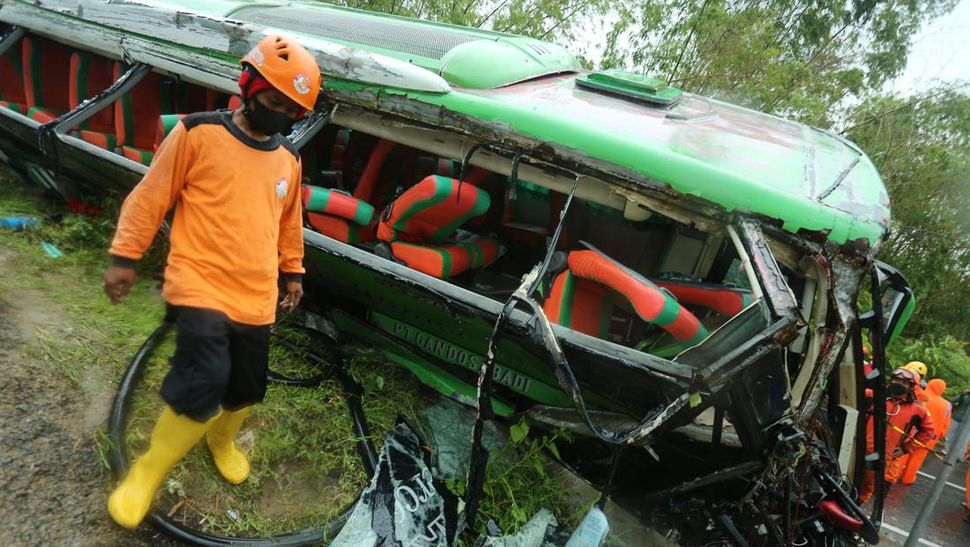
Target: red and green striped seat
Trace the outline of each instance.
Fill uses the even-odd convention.
[[[22,42],[18,41],[0,56],[0,106],[4,107],[25,115],[27,111],[22,59]]]
[[[459,182],[455,179],[434,175],[427,177],[406,191],[392,203],[386,216],[380,223],[378,229],[378,236],[381,240],[390,242],[400,240],[416,243],[443,243],[463,224],[471,218],[484,214],[490,206],[490,200],[487,193],[470,184],[463,184],[459,195]]]
[[[456,275],[473,268],[485,266],[498,258],[505,250],[495,242],[484,238],[475,237],[464,241],[449,240],[459,227],[470,219],[486,213],[491,202],[487,193],[469,183],[461,184],[460,193],[458,180],[432,174],[405,192],[390,205],[378,226],[378,239],[389,243],[393,255],[410,267],[436,277],[444,278]]]
[[[99,93],[111,85],[114,80],[113,69],[114,65],[113,61],[84,52],[77,51],[71,54],[69,75],[69,107],[73,109],[83,102]],[[78,136],[85,141],[105,149],[114,150],[117,145],[117,139],[114,133],[114,108],[104,108],[80,126]]]
[[[374,226],[374,209],[369,203],[336,190],[312,186],[303,186],[303,202],[309,222],[314,229],[327,236],[351,244],[373,241],[375,237]]]
[[[344,243],[355,244],[371,242],[376,240],[375,224],[359,225],[342,218],[320,213],[307,212],[307,216],[310,226],[316,231]]]
[[[467,240],[438,244],[419,244],[397,241],[390,243],[391,252],[397,258],[413,269],[438,278],[447,278],[469,270],[479,268],[489,264],[497,259],[503,251],[502,247],[494,240],[476,236]]]
[[[544,311],[550,321],[583,333],[606,339],[609,333],[613,306],[613,293],[608,291],[604,285],[578,277],[567,269],[555,278],[549,298],[544,303]]]
[[[691,312],[680,305],[675,297],[655,284],[595,249],[590,249],[570,252],[567,259],[568,269],[556,277],[549,297],[544,304],[544,311],[551,321],[594,336],[605,337],[609,331],[609,322],[612,311],[611,293],[617,293],[627,300],[640,318],[663,329],[679,342],[691,345],[698,343],[706,337],[708,331]]]
[[[151,72],[135,85],[135,87],[116,101],[114,107],[114,123],[120,152],[127,158],[145,165],[150,164],[156,139],[159,115],[172,113],[172,82],[163,79],[159,74]],[[120,76],[122,68],[117,62],[114,68],[116,78]]]
[[[223,106],[228,102],[229,96],[209,88],[183,82],[179,87],[179,91],[176,96],[176,111],[184,113],[205,112],[214,111]]]
[[[369,203],[336,190],[312,186],[303,186],[303,201],[305,209],[309,212],[323,213],[345,219],[360,225],[369,225],[374,217],[374,209]]]
[[[69,67],[71,50],[67,47],[47,39],[34,36],[29,36],[23,39],[22,61],[24,69],[24,84],[27,116],[42,124],[52,121],[69,109]]]
[[[701,306],[713,310],[726,317],[732,317],[752,303],[753,299],[749,290],[715,284],[699,283],[662,279],[664,280],[653,280],[656,285],[667,290],[675,296],[680,303]]]
[[[311,227],[323,234],[343,242],[354,244],[374,241],[376,238],[373,207],[370,203],[379,185],[378,177],[388,155],[397,145],[391,141],[381,139],[369,156],[368,161],[354,190],[353,197],[334,190],[318,187],[308,186],[304,187],[304,204]],[[342,130],[337,133],[331,154],[330,167],[343,171],[346,153],[351,134],[350,130]]]

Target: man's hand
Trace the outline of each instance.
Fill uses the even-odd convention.
[[[104,275],[103,287],[105,292],[112,304],[118,304],[130,291],[133,285],[136,276],[134,268],[125,266],[110,265]]]
[[[295,281],[291,280],[286,282],[286,288],[287,294],[282,301],[280,305],[281,310],[287,313],[291,312],[296,308],[303,296],[303,292],[302,281]]]

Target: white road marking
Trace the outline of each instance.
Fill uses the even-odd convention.
[[[900,535],[904,537],[904,538],[908,538],[908,532],[904,530],[888,524],[884,522],[881,525],[881,527]],[[920,537],[918,540],[919,543],[926,545],[930,547],[944,547],[936,543],[926,540]]]
[[[967,491],[965,487],[947,481],[946,484],[959,490],[965,492]],[[918,470],[917,474],[928,478],[935,481],[936,477],[928,474]]]

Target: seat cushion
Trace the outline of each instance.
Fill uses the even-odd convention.
[[[335,190],[313,186],[305,185],[303,189],[303,202],[305,210],[309,212],[324,213],[351,221],[361,226],[368,225],[372,222],[374,215],[374,209],[369,203]]]
[[[615,291],[627,299],[641,318],[664,329],[677,341],[693,343],[699,343],[707,334],[707,330],[690,311],[682,307],[672,295],[637,273],[620,264],[594,248],[587,250],[569,252],[567,261],[569,270],[576,276],[602,284]]]
[[[86,100],[93,97],[111,85],[114,81],[113,72],[114,63],[109,60],[89,53],[76,51],[71,54],[69,73],[69,106],[72,110]],[[115,129],[114,124],[114,108],[106,107],[81,124],[81,129],[104,133],[113,133]]]
[[[22,52],[22,42],[17,42],[0,56],[0,103],[8,108],[16,109],[8,105],[16,105],[21,107],[26,105],[26,99],[23,75]],[[27,108],[23,108],[17,112],[25,113]]]
[[[426,274],[439,278],[448,278],[462,273],[468,270],[483,267],[496,260],[504,250],[497,242],[486,238],[475,237],[465,241],[436,244],[417,244],[400,241],[390,243],[392,253],[409,267]]]
[[[158,73],[150,72],[128,92],[115,102],[115,131],[120,145],[145,151],[153,149],[155,143],[158,119],[159,115],[172,113],[172,82],[162,78]],[[120,76],[121,65],[116,62],[114,70],[116,76]]]
[[[355,244],[371,242],[376,240],[375,225],[360,225],[339,217],[313,212],[307,212],[307,218],[310,225],[315,231],[344,243]]]
[[[484,214],[489,209],[490,201],[487,193],[470,184],[462,184],[460,193],[458,180],[433,175],[427,177],[406,191],[390,205],[378,227],[378,238],[384,241],[405,241],[413,243],[443,243],[463,224],[471,218]]]
[[[26,115],[27,109],[25,104],[0,100],[0,107],[6,108],[23,115]]]
[[[24,68],[25,101],[28,108],[40,107],[54,111],[66,112],[69,108],[69,81],[70,51],[67,47],[47,39],[29,35],[23,41],[22,61]]]
[[[609,334],[613,305],[613,295],[604,285],[575,276],[571,271],[567,270],[559,274],[554,280],[550,294],[544,304],[544,311],[550,321],[555,323],[589,335],[604,338]]]
[[[27,115],[30,118],[39,123],[44,124],[54,120],[66,111],[61,110],[39,107],[33,107],[28,110]]]
[[[146,150],[128,146],[121,146],[122,155],[131,160],[149,166],[153,158],[153,152]]]
[[[665,280],[652,280],[656,285],[667,290],[675,296],[679,302],[709,308],[726,317],[732,317],[749,305],[753,300],[749,290],[715,284],[695,283],[683,281]]]
[[[117,137],[112,133],[108,133],[85,130],[81,130],[78,134],[78,137],[89,143],[107,150],[114,151],[117,147]]]

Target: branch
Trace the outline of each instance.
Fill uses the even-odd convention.
[[[677,74],[687,48],[693,38],[698,26],[702,20],[704,12],[708,6],[709,0],[705,0],[692,26],[688,35],[685,39],[677,60],[669,75],[668,80],[673,80]]]
[[[964,82],[964,83],[942,90],[930,95],[913,99],[903,104],[872,116],[839,132],[841,136],[853,130],[883,118],[901,110],[914,106],[919,103],[951,92],[964,87],[970,86],[970,82]]]
[[[495,8],[486,16],[478,22],[474,27],[479,28],[486,22],[496,13],[507,4],[509,0],[502,0],[504,1]]]
[[[567,15],[565,16],[554,25],[543,33],[538,39],[544,39],[549,33],[553,31],[560,26],[574,15],[581,9],[589,5],[592,0],[587,0],[582,3]]]

